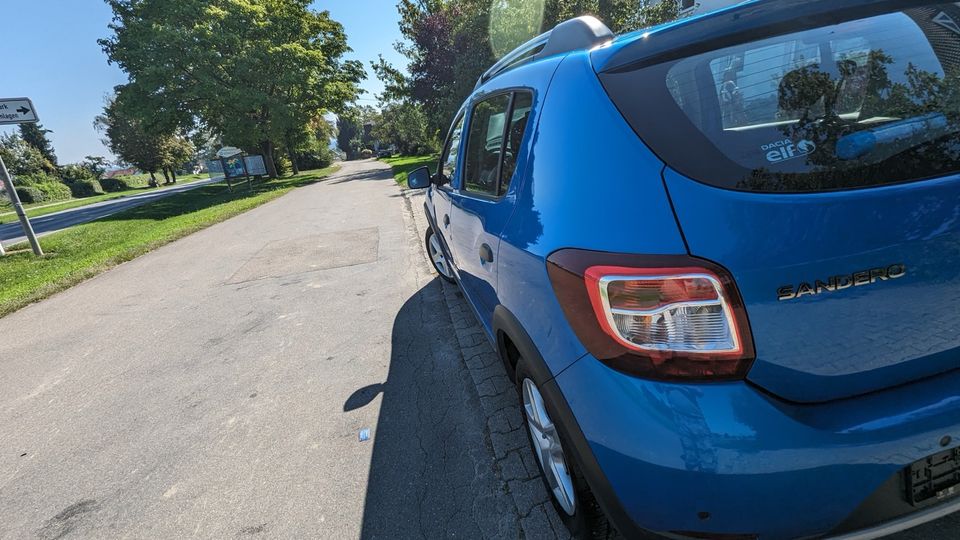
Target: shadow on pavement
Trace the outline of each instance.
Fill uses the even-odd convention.
[[[392,354],[387,381],[379,388],[383,393],[381,408],[373,439],[374,444],[362,525],[361,538],[458,537],[468,538],[517,536],[515,507],[496,476],[491,448],[483,430],[486,424],[475,388],[463,362],[439,277],[435,278],[406,301],[395,318],[392,333]],[[343,406],[348,409],[371,399],[374,389],[366,387],[356,391]]]
[[[337,184],[355,181],[377,180],[381,181],[388,177],[392,176],[389,168],[373,168],[346,174],[341,174],[334,180],[330,181],[330,184]],[[357,161],[345,162],[346,163],[360,163]]]

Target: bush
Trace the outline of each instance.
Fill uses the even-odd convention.
[[[14,183],[17,185],[26,186],[35,186],[46,183],[60,183],[60,178],[41,172],[37,173],[17,175],[14,179]]]
[[[80,198],[94,196],[103,194],[104,191],[99,181],[95,180],[83,180],[79,181],[75,181],[67,184],[74,197]]]
[[[45,201],[44,194],[37,188],[33,186],[20,185],[15,187],[15,190],[19,197],[21,202],[25,204],[39,203]]]
[[[326,168],[333,162],[334,154],[332,150],[327,148],[317,151],[297,154],[296,159],[298,167],[302,170],[306,170]]]
[[[129,177],[102,178],[99,182],[102,188],[106,192],[118,192],[125,191],[141,187],[145,187],[146,183],[135,180]]]
[[[65,182],[70,183],[81,181],[97,180],[96,175],[88,168],[82,165],[76,164],[70,164],[61,167],[60,172],[61,176]]]
[[[361,159],[367,159],[372,157],[374,152],[370,149],[366,149],[366,148],[362,150],[361,149],[360,155]]]
[[[70,199],[72,194],[70,187],[61,182],[46,182],[37,184],[33,187],[42,193],[44,201],[58,201]]]
[[[117,192],[148,187],[150,179],[149,175],[143,174],[141,175],[127,175],[110,178],[104,178],[98,181],[105,192]]]

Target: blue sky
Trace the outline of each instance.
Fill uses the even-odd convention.
[[[0,97],[29,97],[33,100],[45,128],[54,130],[50,136],[61,163],[79,162],[87,155],[110,155],[91,124],[102,109],[104,98],[117,85],[126,81],[125,74],[114,65],[109,65],[96,40],[108,36],[111,13],[106,4],[98,0],[1,0],[0,4],[16,4],[16,10],[23,24],[4,24],[3,76],[0,80]],[[350,46],[355,50],[347,57],[362,60],[369,71],[369,63],[380,53],[397,66],[405,66],[405,60],[393,50],[393,43],[400,38],[396,0],[317,0],[312,6],[318,10],[329,10],[333,18],[344,25]],[[383,87],[371,72],[362,86],[369,92],[362,97],[361,104],[375,104],[375,96]]]

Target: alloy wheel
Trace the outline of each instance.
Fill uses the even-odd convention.
[[[442,275],[447,278],[452,278],[452,274],[437,237],[436,233],[430,235],[429,246],[430,256],[436,270]]]
[[[523,402],[528,427],[534,450],[548,485],[560,507],[569,515],[573,515],[576,509],[576,502],[572,479],[557,429],[546,410],[542,396],[532,379],[524,379],[522,386]]]

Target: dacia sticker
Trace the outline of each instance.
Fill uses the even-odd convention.
[[[789,138],[761,145],[761,150],[767,153],[765,155],[767,161],[771,163],[777,163],[793,159],[811,154],[816,150],[816,144],[809,140],[802,140],[795,143]]]

